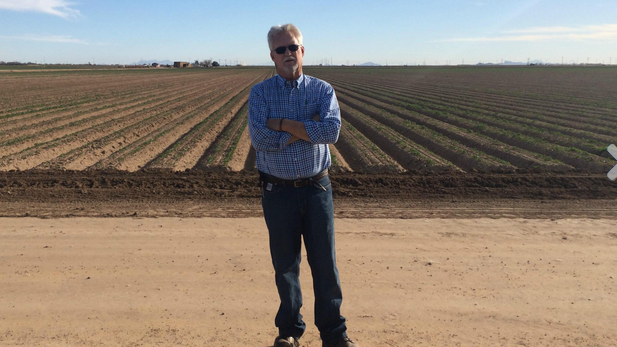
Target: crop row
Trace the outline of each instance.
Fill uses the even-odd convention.
[[[543,168],[549,170],[578,169],[605,172],[611,166],[604,153],[610,137],[600,134],[563,125],[559,125],[535,119],[527,119],[521,112],[506,109],[499,112],[491,106],[487,106],[479,101],[468,100],[457,103],[456,96],[434,92],[429,90],[420,92],[416,89],[398,86],[394,82],[379,84],[379,77],[371,80],[365,76],[349,75],[347,79],[343,78],[344,74],[337,73],[330,76],[329,80],[335,88],[340,99],[351,105],[349,99],[369,105],[377,109],[424,126],[457,142],[462,146],[470,147],[504,161],[515,167]],[[419,137],[415,135],[409,139],[420,144]],[[451,160],[449,156],[443,153],[445,159]],[[604,126],[605,132],[613,131]],[[328,79],[325,73],[321,78]],[[376,120],[375,115],[370,116]]]
[[[151,133],[171,123],[183,124],[183,115],[191,114],[195,117],[201,111],[210,111],[205,114],[216,111],[219,105],[235,95],[234,90],[241,90],[263,76],[261,71],[250,71],[239,75],[235,74],[231,79],[226,78],[209,83],[190,84],[176,93],[154,93],[147,104],[136,107],[130,107],[119,112],[112,112],[106,117],[87,120],[71,127],[50,132],[43,128],[44,136],[36,136],[36,142],[25,143],[25,147],[4,156],[0,159],[0,167],[22,169],[31,167],[50,168],[82,169],[100,162],[111,162],[109,157],[120,157],[120,163],[126,158],[121,155],[128,151],[134,154],[140,151],[142,147],[157,142]],[[41,137],[45,138],[45,134],[49,136],[46,141],[41,141]],[[159,133],[167,133],[170,129],[163,129]]]
[[[561,101],[555,102],[545,99],[531,98],[526,95],[514,95],[494,93],[489,90],[473,88],[476,82],[463,85],[454,85],[450,83],[441,83],[433,81],[433,76],[427,76],[421,80],[411,79],[392,78],[392,76],[364,76],[357,74],[332,74],[328,79],[335,79],[358,82],[365,85],[376,84],[382,87],[395,87],[413,93],[430,93],[441,98],[455,98],[461,101],[465,100],[480,104],[495,103],[498,108],[507,107],[518,108],[522,106],[528,109],[532,109],[542,113],[551,112],[558,114],[570,114],[575,116],[596,117],[610,120],[614,110],[610,108],[594,106],[580,103],[580,99],[571,97],[568,101]],[[537,93],[545,97],[545,93]],[[541,90],[546,90],[546,84]]]
[[[538,79],[521,79],[516,87],[508,89],[505,82],[483,76],[467,81],[459,75],[470,71],[424,73],[424,69],[397,74],[387,69],[315,69],[312,74],[329,82],[334,86],[341,110],[342,126],[338,142],[330,147],[333,167],[361,172],[382,172],[462,170],[499,171],[526,168],[563,171],[577,169],[603,173],[612,166],[604,150],[617,133],[612,126],[612,98],[595,100],[592,93],[578,99],[572,86],[562,90],[552,85],[548,100],[532,97],[523,88],[540,88],[543,82]],[[98,72],[92,75],[40,75],[42,81],[11,76],[11,86],[33,86],[24,93],[0,107],[0,170],[21,169],[119,169],[131,171],[152,168],[214,170],[254,170],[255,152],[251,145],[247,127],[249,89],[256,83],[272,75],[273,69],[229,69],[208,73],[181,71],[143,74]],[[101,82],[99,87],[88,85],[89,80]],[[48,91],[38,99],[35,94]]]
[[[353,85],[371,89],[376,88],[393,94],[424,101],[433,102],[437,101],[448,106],[453,106],[462,110],[476,110],[494,114],[496,113],[517,116],[524,121],[541,121],[602,134],[613,135],[617,132],[612,128],[611,116],[590,116],[590,111],[583,115],[578,112],[568,109],[555,112],[555,107],[547,108],[542,108],[535,105],[526,106],[519,102],[516,106],[511,106],[507,103],[500,100],[483,101],[475,95],[466,97],[462,97],[460,92],[453,92],[436,88],[436,90],[428,90],[379,84],[374,82],[365,82],[353,81]],[[344,81],[345,82],[350,83],[351,81]]]
[[[608,136],[575,129],[535,120],[529,121],[523,118],[503,113],[491,112],[476,108],[470,108],[449,102],[444,102],[439,100],[423,99],[412,95],[408,96],[394,93],[386,89],[369,89],[351,84],[350,88],[361,94],[366,93],[378,95],[388,99],[405,104],[409,108],[432,117],[438,117],[444,114],[451,114],[463,118],[480,122],[477,130],[481,130],[486,125],[492,125],[512,131],[539,138],[564,146],[573,147],[596,154],[606,150],[603,144],[611,140]]]
[[[189,101],[192,97],[204,96],[204,89],[197,89],[188,87],[173,88],[170,93],[161,94],[155,93],[125,102],[121,100],[115,103],[78,111],[40,124],[35,124],[5,131],[6,136],[12,137],[0,143],[0,147],[4,153],[12,146],[13,150],[24,148],[33,141],[41,142],[45,138],[53,139],[101,124],[120,119],[122,114],[137,116],[150,110],[161,109],[167,107],[174,107],[174,102]],[[204,86],[209,89],[216,90],[222,86],[227,81],[218,81]]]

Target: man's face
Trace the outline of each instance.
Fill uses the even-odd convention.
[[[284,54],[279,54],[274,51],[271,52],[271,60],[275,63],[278,74],[287,79],[292,78],[298,78],[302,70],[302,66],[304,51],[304,47],[300,46],[298,50],[294,52],[289,51],[287,48]],[[275,37],[273,48],[284,46],[286,47],[293,44],[298,44],[297,40],[290,32],[284,32]]]

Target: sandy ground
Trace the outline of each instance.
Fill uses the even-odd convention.
[[[344,294],[343,313],[348,319],[349,334],[363,346],[616,346],[617,309],[617,220],[600,219],[337,219],[337,254]],[[0,346],[271,346],[276,332],[273,322],[278,303],[267,243],[267,231],[262,218],[67,218],[63,219],[1,218],[0,226]],[[301,269],[305,301],[303,312],[308,328],[301,346],[321,346],[313,320],[313,299],[310,272],[305,258]]]

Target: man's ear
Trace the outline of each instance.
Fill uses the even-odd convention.
[[[301,46],[302,58],[304,55],[305,51],[305,47],[303,45]]]
[[[274,63],[275,60],[274,51],[271,51],[270,53],[271,59]]]

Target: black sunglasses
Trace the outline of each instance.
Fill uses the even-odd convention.
[[[292,45],[278,47],[275,49],[273,50],[278,54],[283,54],[285,53],[288,48],[290,52],[294,52],[298,50],[300,46],[301,45],[295,44],[290,44]]]

